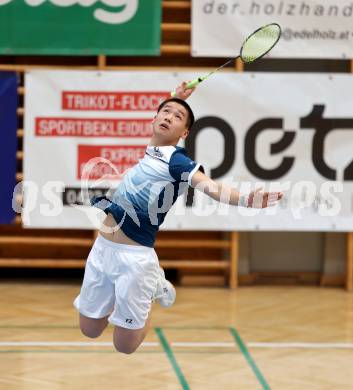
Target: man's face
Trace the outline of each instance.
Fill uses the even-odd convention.
[[[187,109],[177,102],[171,101],[164,105],[160,111],[156,115],[153,121],[153,126],[154,136],[160,140],[167,144],[170,143],[177,143],[180,138],[185,139],[189,132],[187,128],[188,114]]]

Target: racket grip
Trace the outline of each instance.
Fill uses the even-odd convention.
[[[195,87],[204,80],[202,79],[204,78],[199,77],[199,78],[193,80],[186,85],[186,89],[190,88],[194,88]],[[173,91],[171,94],[172,97],[175,97],[176,95],[176,91]]]

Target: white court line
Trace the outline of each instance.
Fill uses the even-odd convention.
[[[110,342],[65,342],[43,341],[24,341],[20,342],[0,342],[0,347],[112,347],[114,343]],[[146,342],[142,344],[145,346],[159,346],[159,342]]]
[[[61,347],[112,347],[114,343],[110,342],[67,342],[45,341],[12,341],[10,342],[0,342],[0,347]],[[233,347],[237,346],[233,343],[227,342],[173,342],[169,344],[173,347],[189,347],[191,348],[196,347],[200,348],[219,347]],[[144,347],[153,347],[160,346],[160,342],[143,342],[142,345]]]
[[[284,343],[286,342],[281,343],[261,342],[250,342],[246,344],[248,347],[257,348],[274,348],[278,349],[285,348],[313,349],[353,349],[353,343],[316,343],[296,342]]]
[[[353,349],[353,343],[312,343],[296,342],[284,343],[264,342],[248,342],[246,345],[251,348],[274,348],[279,349],[283,348],[318,349]],[[68,342],[46,341],[9,341],[5,342],[0,342],[0,347],[112,347],[114,343],[110,342]],[[218,348],[223,347],[228,348],[232,348],[236,347],[236,344],[229,342],[170,342],[171,347],[205,348]],[[156,347],[160,346],[160,342],[143,342],[142,347]]]

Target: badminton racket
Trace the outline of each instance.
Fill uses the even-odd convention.
[[[212,75],[232,62],[239,58],[245,63],[251,63],[263,57],[276,45],[280,38],[281,34],[281,27],[276,23],[271,23],[260,28],[255,31],[246,38],[240,50],[240,54],[236,57],[232,58],[216,69],[203,76],[198,77],[187,84],[185,88],[193,88]],[[176,96],[176,91],[172,91],[171,96]]]

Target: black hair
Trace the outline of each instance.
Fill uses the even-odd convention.
[[[179,98],[172,97],[164,101],[160,104],[158,108],[157,113],[168,103],[171,102],[175,102],[181,105],[187,110],[188,114],[187,124],[187,128],[190,130],[195,121],[194,114],[191,108],[186,102],[186,101]]]

